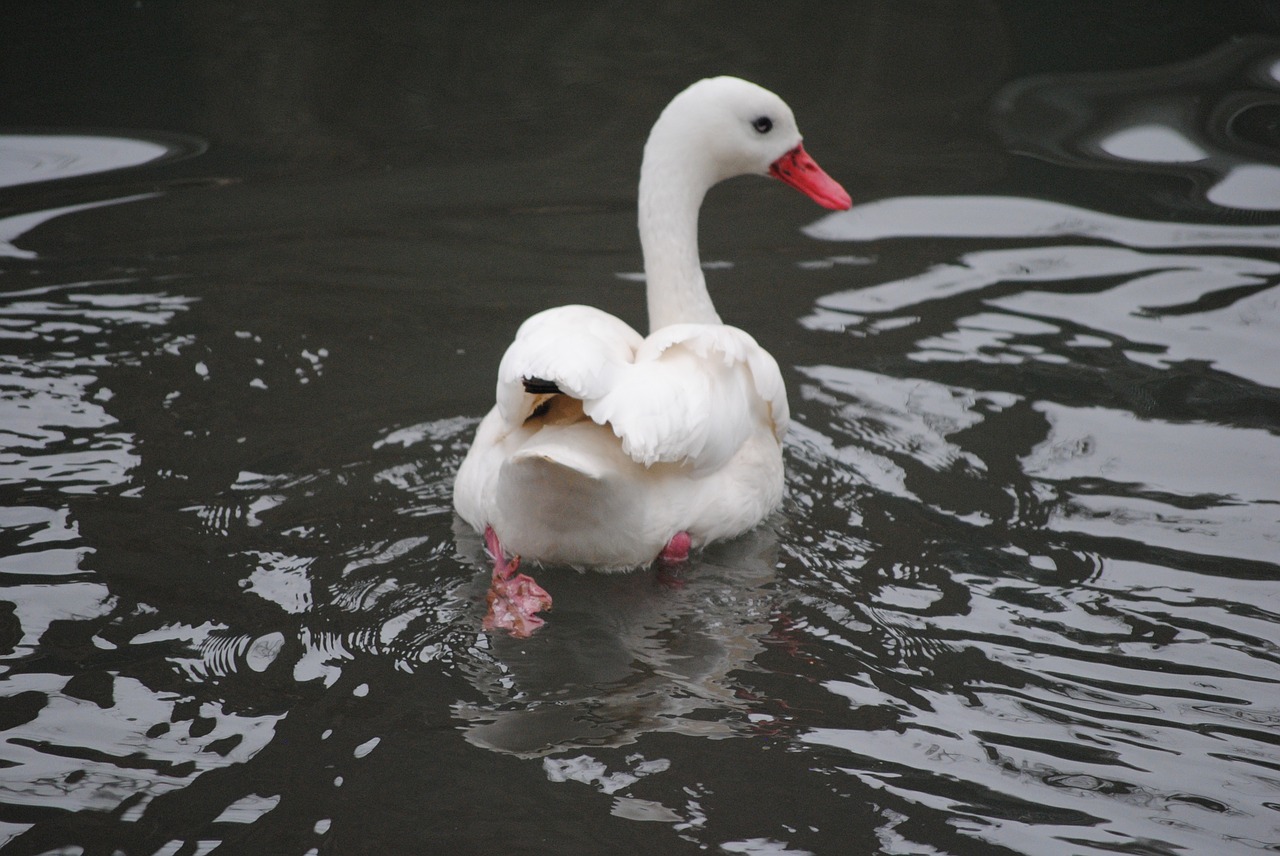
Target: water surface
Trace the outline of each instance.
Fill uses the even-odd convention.
[[[1006,3],[820,4],[800,19],[777,7],[615,7],[537,14],[471,4],[419,9],[387,3],[259,12],[220,3],[180,13],[144,4],[62,17],[11,10],[1,31],[0,187],[0,846],[6,854],[392,853],[1253,853],[1280,842],[1280,134],[1280,19],[1270,4],[1201,2],[1115,10]],[[481,541],[452,515],[450,480],[493,393],[495,366],[520,319],[557,302],[591,302],[643,324],[633,187],[645,130],[673,92],[711,73],[738,73],[778,90],[795,108],[810,151],[855,194],[853,211],[826,215],[776,184],[740,179],[714,191],[703,214],[703,260],[723,316],[754,334],[782,364],[793,408],[785,508],[756,533],[701,553],[677,579],[649,572],[603,577],[550,567],[537,577],[556,597],[547,625],[528,641],[481,632],[487,574]]]

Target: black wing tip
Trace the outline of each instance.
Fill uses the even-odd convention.
[[[532,394],[560,394],[562,391],[555,382],[541,378],[533,377],[526,377],[521,380],[525,391]]]

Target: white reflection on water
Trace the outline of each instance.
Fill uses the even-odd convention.
[[[1220,153],[1215,156],[1175,129],[1161,125],[1138,125],[1120,129],[1100,140],[1098,146],[1112,156],[1135,162],[1156,163],[1203,163],[1211,168],[1216,165],[1222,177],[1204,193],[1208,200],[1222,207],[1255,210],[1280,210],[1280,168],[1262,163],[1238,163],[1238,159]]]
[[[1149,221],[1099,212],[1061,203],[1018,197],[990,196],[912,196],[884,199],[828,215],[804,229],[805,234],[816,239],[836,241],[857,241],[917,237],[984,238],[1022,238],[1085,237],[1137,248],[1183,248],[1220,246],[1280,248],[1280,225],[1242,226]]]
[[[980,656],[1008,676],[969,682],[960,692],[914,685],[921,695],[908,704],[856,666],[822,686],[858,712],[872,707],[901,712],[886,729],[818,723],[800,735],[811,746],[838,749],[831,765],[876,789],[942,812],[958,830],[1019,852],[1074,853],[1151,842],[1153,852],[1259,844],[1274,834],[1275,631],[1277,601],[1271,574],[1280,551],[1280,443],[1272,430],[1211,422],[1180,391],[1157,404],[1165,418],[1140,415],[1097,397],[1101,388],[1121,401],[1145,402],[1142,385],[1203,381],[1264,400],[1280,385],[1280,262],[1280,226],[1227,227],[1138,221],[1030,199],[955,197],[889,199],[825,218],[808,231],[814,237],[847,242],[906,237],[979,238],[993,245],[910,275],[824,296],[802,324],[815,333],[881,339],[901,357],[894,371],[980,378],[994,393],[841,367],[802,368],[805,400],[824,405],[794,436],[793,491],[813,481],[814,507],[853,490],[851,525],[864,525],[856,509],[888,496],[927,504],[925,469],[960,481],[954,495],[1003,489],[1016,500],[1011,509],[989,503],[991,552],[958,564],[948,554],[977,548],[980,539],[941,530],[939,555],[900,560],[892,542],[880,549],[868,532],[863,567],[827,570],[831,592],[814,598],[810,634],[853,647],[868,636],[898,636],[931,653],[923,670],[949,648]],[[937,567],[965,596],[960,609],[933,608],[940,602],[889,595],[874,574],[926,588],[909,570]],[[1019,413],[1020,436],[998,437],[1005,424],[983,425],[1003,412]],[[853,576],[871,592],[841,600],[837,584]],[[1075,556],[1093,572],[1069,574],[1060,563]],[[1133,377],[1100,378],[1118,361]],[[937,407],[944,389],[959,415]],[[1000,572],[1002,555],[1023,564]]]
[[[162,326],[192,303],[192,299],[160,293],[128,293],[129,281],[111,280],[42,287],[0,295],[0,338],[14,339],[43,354],[21,353],[0,356],[0,486],[55,486],[65,493],[91,493],[126,483],[128,471],[138,464],[131,434],[108,429],[118,421],[103,408],[114,393],[97,381],[100,373],[118,360],[83,345],[103,340],[113,329]],[[79,354],[49,349],[79,348]]]
[[[1047,526],[1105,537],[1118,537],[1209,556],[1228,556],[1271,563],[1280,552],[1280,439],[1268,431],[1207,424],[1178,424],[1138,418],[1131,413],[1098,407],[1076,408],[1041,401],[1034,406],[1050,419],[1051,433],[1022,462],[1027,474],[1053,484],[1060,496]]]
[[[801,739],[849,753],[839,768],[875,787],[945,812],[976,836],[1029,853],[1079,852],[1050,842],[1055,838],[1104,848],[1107,840],[1167,840],[1169,825],[1183,830],[1177,841],[1206,843],[1265,833],[1268,794],[1274,793],[1267,728],[1276,721],[1272,683],[1257,642],[1270,637],[1273,625],[1266,615],[1237,615],[1231,604],[1265,604],[1274,598],[1269,582],[1205,576],[1132,561],[1107,560],[1096,578],[1069,586],[960,574],[957,580],[973,594],[963,614],[934,616],[916,632],[957,639],[1023,679],[971,686],[963,693],[919,687],[923,697],[909,706],[900,728],[863,730],[824,726],[807,729]],[[874,705],[903,708],[902,701],[864,679],[826,682],[823,687],[858,710]],[[974,786],[955,792],[919,775],[924,770]],[[1132,627],[1148,627],[1162,631],[1134,638]]]
[[[1280,166],[1275,166],[1274,138],[1250,127],[1263,122],[1273,125],[1280,87],[1268,68],[1274,68],[1280,49],[1280,39],[1256,35],[1232,40],[1201,56],[1169,65],[1101,72],[1048,74],[1012,81],[995,97],[995,124],[1011,149],[1080,168],[1168,173],[1184,179],[1185,185],[1201,189],[1204,200],[1222,208],[1261,211],[1280,211]]]
[[[1280,168],[1265,164],[1247,164],[1231,168],[1221,180],[1206,192],[1206,199],[1221,206],[1253,210],[1280,210]]]
[[[0,793],[6,805],[57,806],[70,810],[113,811],[132,796],[142,798],[129,806],[129,816],[136,819],[150,799],[188,784],[193,773],[244,762],[269,743],[280,716],[226,714],[210,703],[202,706],[199,714],[213,725],[196,739],[180,726],[162,731],[152,726],[177,720],[173,710],[180,700],[171,694],[159,693],[130,677],[109,676],[108,697],[89,700],[64,693],[67,677],[52,674],[22,673],[7,675],[3,687],[8,698],[27,692],[47,699],[34,719],[4,738],[4,756],[10,767],[0,782]],[[192,751],[215,743],[227,748],[220,751]]]
[[[96,208],[153,198],[159,194],[145,193],[99,201],[78,204],[13,215],[0,219],[0,257],[8,257],[22,259],[35,259],[38,255],[34,252],[18,248],[13,242],[26,233],[51,220],[65,215]]]
[[[230,823],[249,824],[276,808],[282,798],[278,795],[264,796],[257,794],[249,794],[226,807],[223,811],[213,822],[217,823],[226,822]]]
[[[797,367],[811,382],[801,387],[800,393],[806,400],[820,402],[831,413],[841,436],[823,437],[814,427],[798,424],[792,428],[787,444],[805,453],[831,457],[854,469],[863,485],[900,497],[916,498],[907,487],[908,471],[922,466],[936,472],[961,471],[980,478],[987,468],[982,460],[949,440],[950,436],[980,424],[989,414],[998,413],[1021,399],[1015,394],[959,388],[917,378],[897,378],[857,369],[834,366]],[[981,515],[968,517],[970,523],[986,522]]]
[[[908,278],[820,297],[817,311],[800,322],[813,329],[832,330],[863,321],[862,314],[881,314],[1012,283],[1078,283],[1071,292],[1025,291],[988,300],[987,304],[1039,324],[1055,318],[1114,336],[1136,346],[1125,351],[1132,360],[1161,368],[1184,360],[1202,360],[1239,377],[1280,388],[1280,361],[1266,358],[1280,335],[1280,295],[1273,286],[1280,278],[1280,263],[1246,256],[1143,252],[1117,246],[1054,246],[978,251]],[[1041,210],[1048,203],[956,197],[939,206],[915,205],[922,200],[891,200],[868,207],[849,220],[825,219],[812,228],[826,238],[848,240],[935,228],[943,236],[1042,237],[1041,228],[1060,235],[1066,226],[1045,226],[1053,212]],[[985,359],[991,340],[963,331],[984,326],[961,320],[957,333],[921,343],[918,359]],[[1187,226],[1130,221],[1129,233],[1105,237],[1122,240],[1139,236],[1156,246],[1178,246]],[[1198,302],[1240,286],[1260,289],[1218,308],[1191,311]],[[1068,228],[1070,233],[1104,235],[1089,225]],[[1262,241],[1257,229],[1241,229],[1240,239]],[[1280,227],[1270,228],[1270,246],[1280,246]],[[1029,215],[1015,228],[1016,212],[1026,205]],[[1101,283],[1111,277],[1125,277],[1121,284],[1105,287]],[[1229,237],[1228,232],[1210,234],[1212,244]],[[1085,224],[1094,215],[1081,211]]]
[[[1152,123],[1132,126],[1119,130],[1098,143],[1103,150],[1114,156],[1132,160],[1166,163],[1188,163],[1200,161],[1208,157],[1208,153],[1176,129],[1163,124]]]
[[[1128,359],[1161,369],[1183,361],[1202,360],[1220,371],[1267,386],[1280,388],[1280,360],[1274,358],[1275,343],[1280,340],[1280,290],[1276,286],[1280,264],[1230,257],[1192,257],[1183,269],[1170,269],[1172,259],[1157,257],[1149,259],[1147,272],[1107,290],[1070,293],[1030,291],[989,301],[990,305],[1020,314],[1057,319],[1113,336],[1137,346],[1124,350]],[[1266,286],[1270,287],[1230,301],[1220,308],[1191,310],[1197,303],[1227,289],[1242,286]],[[1063,281],[1074,278],[1068,270],[1060,277]],[[1091,276],[1087,268],[1076,274]],[[1158,352],[1143,346],[1158,346]]]
[[[315,559],[309,557],[299,557],[275,551],[252,551],[246,555],[255,567],[245,584],[245,590],[276,604],[288,613],[303,613],[310,609],[313,603],[312,589],[308,569]]]
[[[0,561],[5,603],[11,605],[10,648],[1,659],[22,663],[37,655],[55,627],[100,621],[117,606],[107,585],[85,579],[84,558],[92,554],[69,507],[56,504],[58,496],[125,492],[140,461],[132,433],[122,430],[105,406],[116,394],[100,381],[103,372],[138,358],[138,353],[118,353],[108,341],[121,331],[163,327],[192,300],[142,289],[132,280],[105,280],[34,287],[0,294],[0,334],[10,352],[0,357],[0,483],[14,503],[0,508],[0,535],[9,546]],[[74,688],[75,676],[21,671],[8,672],[0,687],[4,702],[22,708],[32,704],[31,719],[4,733],[4,757],[8,766],[0,786],[5,804],[111,811],[133,796],[151,797],[186,784],[193,770],[231,764],[250,756],[269,740],[270,731],[254,730],[265,721],[204,711],[216,724],[199,745],[234,737],[235,748],[225,754],[192,752],[192,740],[179,729],[155,734],[151,726],[169,719],[177,699],[154,691],[135,679],[102,671],[94,673],[94,689],[88,693]],[[115,645],[95,637],[97,649],[112,650]]]
[[[53,180],[86,176],[146,164],[179,151],[178,145],[138,139],[96,135],[0,134],[0,188]],[[36,253],[18,248],[14,243],[20,236],[53,219],[85,210],[153,198],[157,193],[145,193],[14,214],[0,219],[0,257],[35,259]]]
[[[4,134],[0,136],[0,188],[24,184],[87,175],[140,165],[159,159],[172,151],[171,147],[152,141],[130,138],[94,135]]]

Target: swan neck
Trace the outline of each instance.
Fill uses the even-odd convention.
[[[662,146],[662,139],[655,134],[646,146],[639,187],[639,227],[647,286],[647,303],[650,332],[675,323],[721,323],[706,287],[698,250],[698,215],[704,196],[715,179],[701,173],[690,163],[670,155],[670,147]]]

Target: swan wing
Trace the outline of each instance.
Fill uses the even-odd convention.
[[[647,466],[657,463],[690,464],[695,471],[711,471],[727,463],[749,437],[758,432],[769,432],[780,442],[790,418],[783,379],[775,360],[747,333],[731,326],[707,324],[675,324],[657,330],[640,345],[631,364],[618,367],[604,395],[584,401],[583,410],[594,422],[611,426],[629,457]]]
[[[644,340],[634,329],[613,315],[589,306],[569,305],[546,310],[532,316],[522,324],[500,363],[496,393],[498,409],[504,421],[513,428],[523,423],[545,395],[530,391],[526,383],[531,382],[549,390],[553,389],[585,402],[606,396],[616,383],[619,373],[632,363]]]
[[[612,429],[628,458],[646,466],[661,463],[690,464],[697,473],[713,470],[728,462],[747,439],[757,432],[769,432],[780,442],[790,420],[785,388],[777,363],[748,333],[730,326],[715,324],[673,324],[643,338],[620,319],[590,306],[569,305],[540,312],[523,323],[500,363],[496,407],[508,430],[519,428],[550,395],[560,393],[582,402],[582,412],[594,422]]]

